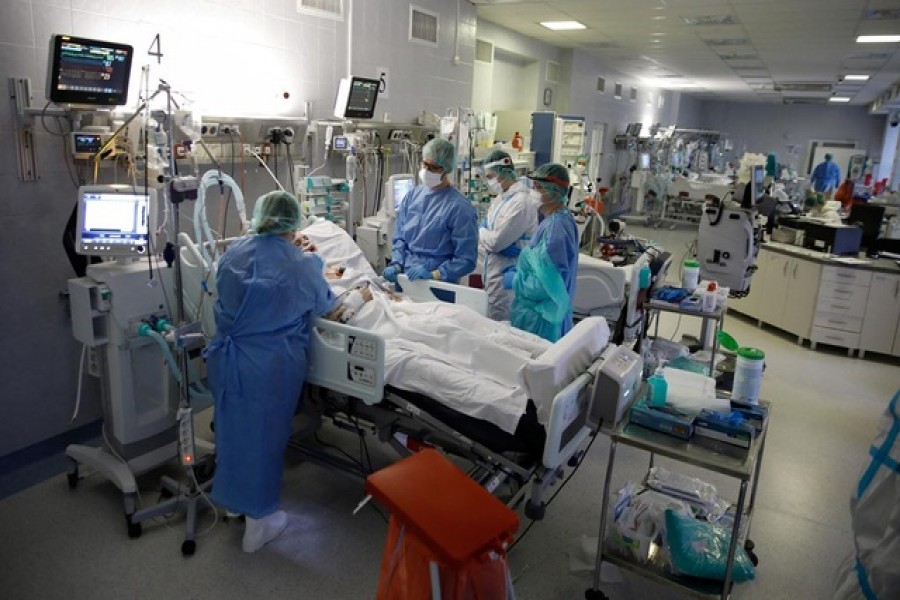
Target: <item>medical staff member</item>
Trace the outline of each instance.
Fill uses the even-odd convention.
[[[398,274],[405,273],[411,280],[424,279],[435,279],[454,283],[474,270],[477,259],[478,230],[476,213],[468,200],[452,186],[448,178],[455,166],[455,149],[451,143],[442,139],[432,139],[423,148],[421,169],[419,173],[421,184],[409,192],[402,201],[395,224],[391,262],[381,274],[389,281],[396,282]]]
[[[840,169],[832,160],[833,156],[829,153],[825,154],[824,161],[816,166],[810,178],[810,185],[813,186],[816,192],[824,192],[826,195],[826,199],[830,199],[833,193],[840,183]]]
[[[526,245],[537,225],[538,211],[530,197],[531,189],[530,181],[526,178],[517,179],[511,156],[503,150],[494,150],[485,157],[483,165],[484,177],[490,192],[496,195],[490,206],[487,216],[479,230],[479,251],[484,257],[484,284],[489,303],[488,316],[496,321],[509,321],[513,292],[503,287],[503,270],[516,263],[522,247]]]
[[[575,294],[578,260],[578,236],[576,222],[567,207],[569,182],[568,170],[559,163],[546,163],[528,175],[541,198],[538,218],[539,223],[529,242],[529,255],[524,250],[516,267],[507,269],[504,275],[504,285],[515,292],[511,314],[511,324],[541,336],[550,341],[556,341],[573,327],[572,306]],[[541,262],[530,260],[536,257],[542,246],[555,269],[560,285],[556,285],[537,269],[532,266]],[[547,316],[552,312],[554,316],[548,320]],[[536,311],[541,313],[536,315],[528,313]],[[528,260],[528,264],[523,264],[523,260]],[[554,308],[546,308],[552,304]]]
[[[301,221],[298,200],[284,191],[273,191],[257,199],[252,224],[255,233],[235,241],[222,256],[216,278],[218,297],[215,307],[216,335],[205,354],[214,398],[217,465],[211,496],[214,502],[232,512],[247,516],[242,545],[245,552],[254,552],[286,530],[288,516],[278,508],[284,465],[284,452],[306,373],[311,320],[331,312],[336,302],[325,279],[321,259],[294,246],[292,241]]]

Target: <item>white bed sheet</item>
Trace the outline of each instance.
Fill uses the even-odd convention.
[[[377,287],[372,286],[374,299],[362,307],[349,324],[379,333],[386,344],[385,382],[396,388],[425,394],[451,408],[469,416],[489,421],[505,431],[513,434],[530,398],[535,398],[548,412],[554,394],[574,378],[573,369],[582,371],[590,364],[587,355],[595,357],[608,341],[608,327],[602,318],[588,319],[554,345],[539,337],[512,327],[507,323],[493,321],[463,306],[440,302],[395,301]],[[327,221],[320,221],[303,230],[315,244],[327,266],[344,266],[343,278],[331,282],[335,292],[339,293],[375,278],[376,274],[360,249],[342,229]],[[534,390],[530,390],[525,375],[525,366],[535,362],[538,370],[531,380]],[[540,368],[547,377],[541,382]]]

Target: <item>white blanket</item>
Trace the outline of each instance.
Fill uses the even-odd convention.
[[[385,382],[401,389],[425,394],[466,415],[489,421],[511,434],[525,411],[528,397],[520,371],[529,360],[540,355],[552,345],[543,339],[500,322],[493,321],[465,307],[441,302],[423,302],[395,301],[373,285],[374,299],[363,306],[349,324],[379,333],[386,342]],[[331,282],[336,294],[375,278],[375,274],[359,249],[348,235],[330,222],[321,221],[303,230],[315,244],[327,267],[344,266],[343,278]]]

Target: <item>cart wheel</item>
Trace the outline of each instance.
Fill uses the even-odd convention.
[[[609,600],[606,594],[599,590],[591,589],[585,590],[585,600]]]
[[[140,522],[136,523],[132,521],[132,515],[126,515],[126,520],[128,537],[132,539],[136,539],[142,536],[142,526]]]
[[[755,548],[755,544],[752,540],[748,539],[747,538],[744,545],[744,549],[748,552],[752,552]]]
[[[67,473],[67,478],[68,486],[70,489],[74,489],[78,486],[79,475],[77,466],[74,472]]]
[[[195,554],[196,548],[196,542],[193,540],[186,540],[182,543],[181,550],[183,556],[191,556]]]
[[[546,509],[546,505],[544,502],[536,503],[529,500],[525,506],[525,516],[534,521],[540,520],[544,518]]]
[[[750,560],[754,567],[758,567],[759,560],[756,554],[752,551],[747,551],[747,554]]]

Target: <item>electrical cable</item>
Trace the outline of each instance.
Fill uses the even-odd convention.
[[[88,345],[83,343],[79,364],[75,404],[72,416],[70,420],[69,425],[75,422],[80,411],[81,398],[82,394],[82,388],[84,368],[84,364]]]
[[[46,112],[52,102],[53,101],[48,101],[43,108],[41,112],[41,123],[46,132],[56,137],[65,137],[72,132],[67,132],[63,131],[61,126],[59,126],[59,120],[57,115],[57,124],[59,127],[59,131],[55,132],[49,129],[46,124],[45,119]]]

